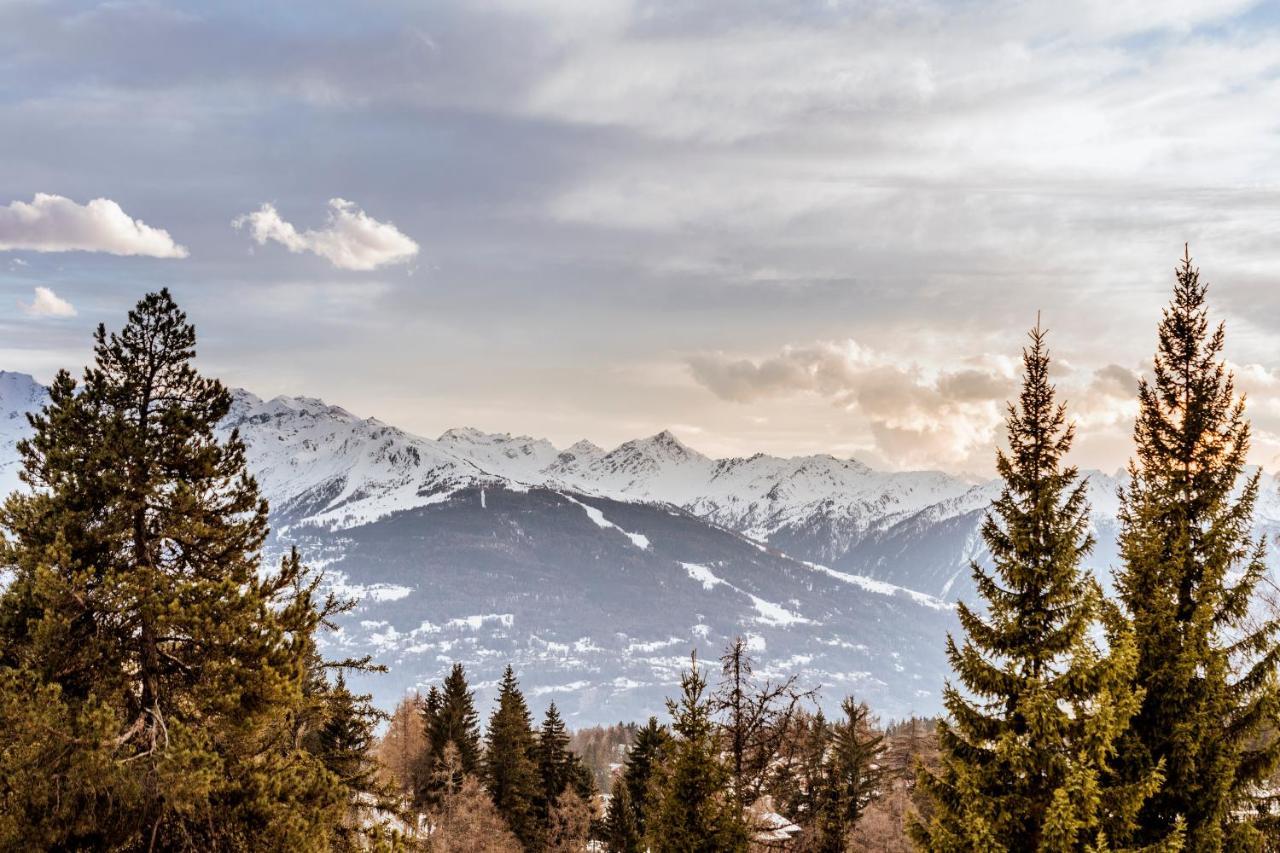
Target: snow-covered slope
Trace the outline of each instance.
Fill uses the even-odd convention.
[[[38,411],[47,399],[47,390],[28,374],[0,371],[0,498],[19,487],[19,463],[16,445],[19,440],[28,436],[31,432],[26,414]]]
[[[943,636],[955,624],[950,602],[973,595],[968,562],[985,559],[978,527],[999,485],[936,471],[888,472],[835,456],[708,458],[665,431],[606,450],[584,440],[560,450],[546,440],[458,428],[430,440],[310,397],[264,399],[237,390],[222,431],[238,430],[272,513],[273,547],[300,544],[311,563],[325,566],[338,588],[363,600],[357,616],[345,623],[339,642],[353,653],[371,652],[396,675],[364,686],[382,697],[433,677],[451,660],[464,660],[482,682],[496,677],[505,661],[515,661],[535,696],[553,696],[582,722],[638,716],[657,709],[691,647],[708,656],[735,634],[750,635],[765,668],[795,671],[811,682],[862,695],[887,714],[935,710],[944,673]],[[18,487],[16,442],[30,431],[25,416],[43,403],[47,392],[27,375],[0,372],[0,490]],[[1115,495],[1123,476],[1086,471],[1098,544],[1089,564],[1103,579],[1115,563]],[[1255,518],[1259,534],[1280,530],[1280,483],[1266,474]]]

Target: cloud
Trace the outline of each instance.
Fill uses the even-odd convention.
[[[42,252],[89,251],[125,256],[147,256],[161,258],[186,258],[189,250],[175,243],[167,231],[149,226],[140,220],[132,218],[114,201],[100,197],[82,205],[59,195],[36,193],[31,203],[14,201],[7,207],[0,207],[0,250],[26,250]]]
[[[273,240],[294,253],[311,252],[324,258],[338,268],[350,270],[367,271],[391,264],[404,263],[419,254],[419,245],[400,231],[391,223],[375,220],[350,201],[335,198],[330,200],[328,221],[325,228],[300,232],[290,223],[284,220],[272,204],[264,203],[257,211],[237,217],[232,224],[237,230],[249,226],[252,238],[261,246]]]
[[[37,317],[63,318],[76,316],[77,312],[72,304],[58,296],[49,288],[42,286],[36,286],[34,292],[34,297],[31,303],[19,302],[19,305],[28,316]]]
[[[980,366],[949,370],[931,370],[849,340],[785,347],[778,355],[757,359],[728,357],[721,353],[696,355],[687,361],[694,380],[724,400],[747,403],[802,393],[820,396],[866,420],[880,453],[897,464],[970,465],[975,454],[986,452],[1002,419],[1002,404],[1016,390],[1013,378],[996,366],[983,365],[984,360],[998,365],[998,359],[975,359]]]

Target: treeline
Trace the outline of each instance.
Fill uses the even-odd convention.
[[[441,686],[401,701],[376,751],[392,786],[420,819],[416,841],[430,851],[583,851],[591,841],[609,853],[653,851],[748,851],[778,846],[792,851],[906,850],[908,817],[930,807],[916,798],[915,776],[919,767],[938,767],[935,721],[911,720],[880,731],[866,706],[846,698],[839,718],[829,722],[791,678],[778,683],[756,679],[744,642],[738,639],[725,652],[714,688],[695,657],[682,679],[680,693],[668,703],[669,720],[594,729],[576,736],[579,743],[599,747],[607,798],[596,798],[596,772],[574,749],[554,703],[536,730],[512,670],[507,669],[484,734],[462,666],[456,664]]]

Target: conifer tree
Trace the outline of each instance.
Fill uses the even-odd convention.
[[[605,815],[602,834],[607,853],[643,853],[643,832],[640,827],[635,806],[632,800],[629,787],[621,778],[615,778]]]
[[[479,725],[479,717],[474,705],[474,694],[470,691],[463,666],[456,662],[443,683],[439,696],[439,707],[432,717],[432,723],[429,734],[432,752],[442,754],[446,744],[451,743],[457,748],[462,771],[469,774],[478,772],[481,758],[481,741]]]
[[[645,822],[647,845],[656,853],[730,853],[747,850],[748,834],[741,812],[732,793],[732,772],[721,758],[715,722],[711,718],[711,703],[706,695],[707,682],[693,656],[690,669],[682,676],[680,700],[668,700],[668,709],[673,719],[672,728],[675,734],[651,784]]]
[[[524,847],[531,850],[538,849],[543,838],[536,808],[540,792],[535,736],[531,726],[531,717],[512,668],[508,666],[500,683],[496,709],[490,718],[486,735],[487,747],[484,758],[484,770],[486,785],[495,806]]]
[[[1050,363],[1043,330],[1037,324],[1023,353],[1024,376],[1018,404],[1008,406],[1008,451],[997,452],[997,468],[1004,485],[981,529],[995,567],[991,572],[974,562],[973,575],[987,609],[984,615],[962,603],[957,612],[966,636],[959,646],[949,636],[947,648],[950,664],[969,695],[948,683],[943,696],[951,718],[938,727],[944,763],[939,775],[922,773],[921,781],[937,807],[927,826],[917,822],[912,831],[922,848],[940,851],[1021,849],[1063,851],[1107,848],[1107,838],[1124,829],[1154,783],[1154,768],[1127,787],[1104,788],[1104,777],[1115,760],[1115,742],[1136,710],[1139,698],[1129,688],[1134,668],[1133,639],[1115,619],[1108,619],[1110,655],[1104,657],[1089,634],[1103,613],[1101,588],[1080,569],[1080,560],[1092,545],[1084,481],[1064,461],[1074,435],[1049,379]]]
[[[426,749],[425,732],[422,717],[425,700],[419,693],[401,699],[390,716],[387,730],[377,747],[377,756],[387,776],[401,796],[407,798],[415,795],[417,775]]]
[[[450,744],[458,751],[457,771],[463,774],[476,774],[480,772],[481,758],[481,746],[478,715],[474,706],[474,693],[469,689],[463,666],[455,662],[440,691],[432,684],[424,704],[423,717],[427,748],[423,758],[424,766],[420,774],[423,783],[418,792],[419,804],[429,807],[435,803],[439,794],[439,770],[446,750]],[[454,782],[454,788],[462,781],[459,777]]]
[[[574,780],[574,757],[568,748],[569,736],[554,701],[548,707],[539,733],[536,751],[542,790],[542,802],[549,806]]]
[[[334,830],[332,849],[351,851],[378,849],[391,843],[379,822],[371,818],[376,810],[391,813],[398,811],[391,786],[379,778],[379,766],[373,754],[376,726],[389,716],[372,706],[369,694],[352,694],[340,670],[334,684],[322,679],[314,697],[320,720],[318,726],[303,743],[338,780],[346,792],[346,814]]]
[[[881,792],[883,773],[880,762],[884,749],[883,736],[872,728],[869,708],[847,696],[842,705],[845,718],[831,727],[830,746],[823,758],[824,783],[819,809],[818,834],[825,842],[818,849],[843,853],[848,838],[868,806]]]
[[[1250,540],[1252,513],[1259,486],[1258,473],[1244,475],[1250,435],[1243,402],[1223,361],[1224,328],[1209,329],[1205,286],[1187,252],[1177,269],[1173,299],[1162,315],[1152,378],[1141,383],[1135,433],[1136,457],[1130,464],[1130,485],[1121,492],[1121,566],[1116,579],[1117,591],[1133,623],[1138,643],[1137,681],[1147,693],[1123,748],[1123,780],[1137,779],[1163,763],[1164,783],[1142,810],[1134,842],[1148,843],[1179,817],[1185,819],[1190,850],[1246,849],[1259,845],[1257,833],[1232,813],[1248,811],[1249,794],[1276,768],[1280,739],[1258,737],[1280,712],[1277,690],[1277,623],[1272,620],[1250,625],[1250,604],[1265,572],[1263,542]]]
[[[297,748],[293,723],[301,709],[315,632],[324,620],[309,576],[295,553],[275,572],[259,572],[267,508],[245,466],[245,447],[235,433],[222,440],[214,430],[231,405],[227,389],[193,369],[196,332],[165,290],[141,299],[118,334],[96,329],[93,361],[79,384],[64,370],[54,378],[45,410],[31,417],[34,435],[19,445],[27,491],[13,494],[0,509],[0,562],[13,578],[0,600],[0,847],[83,849],[325,848],[346,806],[344,785],[314,754]]]
[[[648,801],[653,775],[664,759],[670,739],[667,729],[658,723],[656,717],[650,717],[645,727],[639,729],[628,751],[621,779],[615,782],[614,789],[620,783],[627,788],[627,795],[632,805],[637,829],[642,837],[645,833],[646,818],[648,811]]]

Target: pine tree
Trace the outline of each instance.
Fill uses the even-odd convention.
[[[345,808],[345,787],[313,754],[297,749],[292,724],[300,708],[316,631],[323,621],[311,580],[295,553],[275,572],[259,572],[267,508],[245,466],[245,449],[237,434],[219,440],[214,428],[230,408],[231,396],[221,384],[194,371],[195,331],[165,290],[143,298],[118,334],[96,329],[93,362],[78,385],[65,370],[52,383],[47,408],[30,418],[35,434],[19,445],[27,491],[13,494],[0,509],[1,563],[12,576],[0,605],[0,847],[207,849],[233,847],[314,849],[325,847]]]
[[[921,781],[936,806],[931,822],[912,827],[918,843],[929,850],[1080,850],[1106,847],[1106,838],[1123,829],[1155,782],[1151,774],[1137,778],[1132,786],[1103,788],[1104,776],[1115,759],[1115,744],[1141,699],[1129,689],[1134,667],[1133,639],[1114,618],[1109,620],[1110,657],[1102,655],[1089,634],[1104,613],[1100,587],[1080,569],[1080,559],[1092,547],[1084,483],[1064,460],[1074,437],[1063,406],[1056,403],[1044,333],[1037,324],[1023,353],[1024,375],[1018,404],[1007,409],[1008,451],[997,452],[997,468],[1004,485],[981,529],[995,567],[992,572],[975,563],[972,572],[987,609],[984,616],[962,603],[957,612],[966,635],[962,646],[947,638],[950,664],[973,699],[948,683],[943,696],[951,718],[938,727],[944,766],[938,775],[923,773]]]
[[[487,747],[484,759],[484,769],[486,785],[495,806],[524,847],[531,850],[539,849],[542,839],[542,828],[539,824],[536,807],[540,792],[535,736],[531,726],[531,717],[512,668],[508,666],[500,683],[497,707],[490,718],[486,735]]]
[[[680,700],[667,700],[675,737],[668,745],[665,758],[652,782],[646,812],[646,837],[649,847],[656,853],[730,853],[747,850],[748,833],[732,791],[732,772],[720,757],[716,727],[711,715],[711,704],[705,693],[707,684],[694,656],[690,669],[682,676]]]
[[[1137,681],[1147,693],[1123,747],[1125,780],[1137,779],[1163,763],[1165,783],[1143,808],[1134,842],[1152,841],[1179,816],[1186,820],[1189,848],[1199,851],[1258,846],[1256,833],[1232,814],[1248,805],[1249,793],[1276,768],[1280,739],[1257,737],[1280,711],[1277,689],[1277,622],[1249,625],[1250,603],[1265,572],[1263,541],[1250,541],[1252,511],[1259,487],[1258,474],[1244,475],[1251,431],[1223,360],[1224,328],[1209,329],[1205,286],[1186,253],[1176,272],[1174,296],[1161,321],[1152,379],[1141,382],[1135,431],[1136,457],[1130,464],[1130,485],[1121,492],[1121,568],[1116,577],[1117,590],[1133,624],[1138,642]]]

